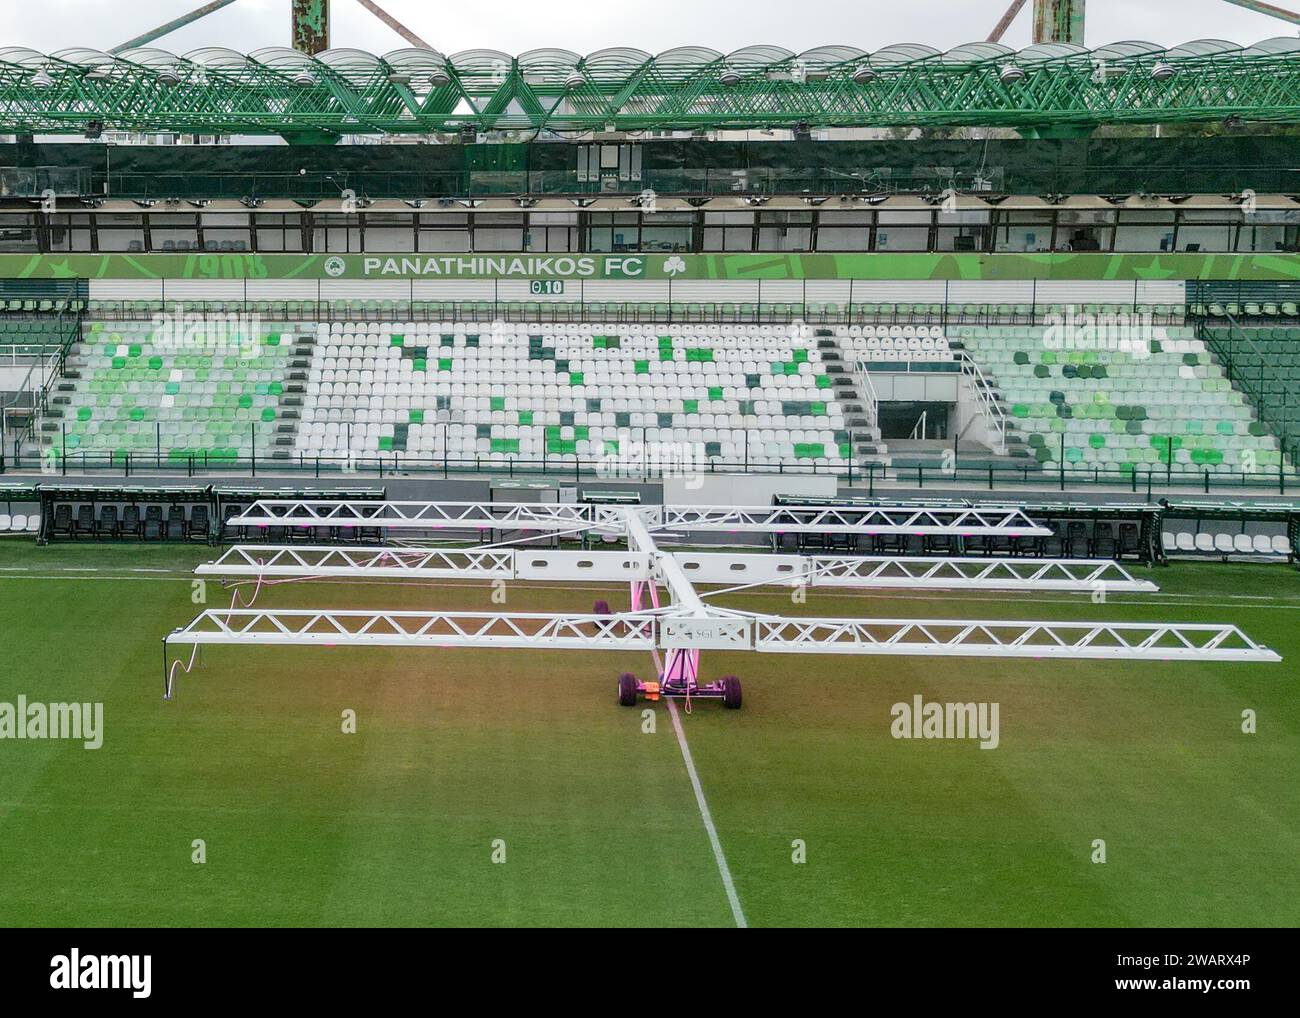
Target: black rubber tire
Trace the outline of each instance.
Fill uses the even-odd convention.
[[[607,601],[602,599],[595,601],[592,610],[593,614],[602,615],[608,615],[613,614]]]
[[[630,707],[635,706],[637,702],[637,681],[634,675],[630,673],[622,673],[619,678],[618,686],[619,690],[618,700],[619,706]]]
[[[742,689],[740,679],[732,674],[721,678],[723,706],[728,709],[739,709],[742,704]]]

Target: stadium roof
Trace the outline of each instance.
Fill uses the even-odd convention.
[[[1245,46],[1219,40],[1199,40],[1171,48],[1134,40],[1088,50],[1066,43],[1040,44],[1017,51],[997,43],[976,42],[942,52],[921,44],[892,45],[870,53],[850,46],[824,46],[797,54],[777,46],[751,46],[726,54],[702,47],[680,47],[655,55],[631,48],[604,49],[584,56],[563,49],[535,49],[516,56],[481,48],[448,55],[410,47],[379,55],[343,47],[315,55],[273,46],[245,54],[214,46],[179,55],[148,46],[111,54],[79,47],[47,55],[20,47],[0,48],[0,131],[77,134],[89,128],[190,133],[260,133],[319,137],[349,133],[429,133],[461,130],[606,130],[983,125],[1042,130],[1092,126],[1101,123],[1199,121],[1227,118],[1300,120],[1300,38],[1280,37]]]

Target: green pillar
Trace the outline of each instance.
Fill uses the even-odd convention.
[[[292,21],[291,36],[293,48],[308,54],[315,54],[329,48],[329,0],[292,0]]]
[[[1065,42],[1084,46],[1085,12],[1086,0],[1034,0],[1033,42],[1037,44],[1047,42]]]

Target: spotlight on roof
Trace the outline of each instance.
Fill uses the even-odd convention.
[[[303,68],[295,73],[292,77],[293,84],[303,87],[310,87],[316,85],[318,80],[315,74],[306,68]]]
[[[1015,64],[1006,64],[1001,67],[999,71],[999,79],[1004,84],[1009,84],[1023,80],[1025,76],[1024,70]]]
[[[739,83],[741,79],[740,73],[733,68],[725,68],[719,75],[719,82],[725,86],[733,86]]]
[[[403,71],[393,71],[388,74],[387,79],[390,83],[408,85],[411,80],[411,75]]]
[[[88,80],[104,80],[111,77],[111,67],[106,64],[99,64],[88,68],[84,76]]]
[[[431,87],[436,88],[442,88],[450,84],[451,79],[449,74],[445,69],[439,68],[431,72],[429,79]]]
[[[571,91],[575,90],[583,86],[586,81],[585,76],[579,71],[575,70],[566,76],[564,80],[564,86],[566,90]]]
[[[43,69],[38,69],[32,78],[32,86],[39,89],[46,89],[54,86],[54,79]]]
[[[859,67],[853,72],[852,79],[856,84],[865,84],[873,80],[877,77],[877,72],[869,66],[864,65]]]
[[[1160,61],[1155,64],[1150,71],[1150,75],[1153,80],[1160,81],[1167,81],[1175,75],[1176,71],[1175,67],[1171,64],[1165,61]]]
[[[168,86],[174,86],[180,83],[181,79],[180,75],[174,68],[164,67],[158,71],[157,77],[159,82]]]

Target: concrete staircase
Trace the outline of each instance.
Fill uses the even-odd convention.
[[[844,409],[846,426],[853,436],[853,456],[856,464],[867,470],[871,465],[886,466],[890,464],[890,451],[881,438],[870,396],[866,391],[851,359],[847,358],[833,335],[825,335],[818,333],[817,346],[825,372],[831,380],[835,397]]]

